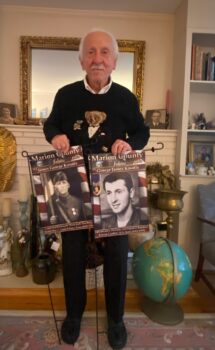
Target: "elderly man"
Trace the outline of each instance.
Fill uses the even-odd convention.
[[[82,145],[87,168],[87,154],[92,153],[111,152],[115,155],[136,149],[141,149],[147,144],[149,136],[149,128],[145,126],[143,117],[139,110],[137,99],[128,89],[111,81],[111,73],[116,67],[118,52],[117,42],[111,34],[102,30],[93,30],[85,35],[80,44],[79,57],[81,65],[86,74],[85,79],[61,88],[56,95],[51,113],[44,125],[44,131],[46,138],[56,150],[67,152],[72,145]],[[63,340],[67,343],[74,344],[79,335],[82,315],[84,311],[86,303],[85,272],[85,251],[88,235],[86,230],[62,233],[63,274],[67,314],[62,326],[61,333]],[[104,247],[104,273],[105,295],[108,325],[108,340],[111,347],[115,349],[121,349],[125,346],[127,339],[127,332],[123,321],[127,271],[128,237],[124,235],[112,237],[106,237]],[[96,127],[88,115],[95,111],[98,118]]]

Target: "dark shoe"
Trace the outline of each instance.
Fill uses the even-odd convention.
[[[63,322],[61,329],[61,336],[63,341],[68,344],[74,344],[78,338],[80,333],[80,328],[81,320],[79,319],[73,319],[68,317],[67,316]]]
[[[123,349],[125,346],[127,342],[127,332],[124,324],[123,321],[118,323],[113,323],[115,322],[112,321],[108,322],[108,340],[111,347],[116,350]]]

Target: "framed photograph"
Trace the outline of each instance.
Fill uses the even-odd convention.
[[[39,153],[27,156],[30,166],[34,193],[37,199],[38,208],[40,223],[43,228],[45,233],[72,231],[91,228],[93,226],[91,201],[85,166],[81,146],[75,146],[62,156],[55,151],[51,151],[43,153]]]
[[[215,144],[211,142],[205,142],[191,141],[190,143],[189,141],[188,159],[189,157],[188,162],[190,162],[198,164],[203,164],[206,166],[214,166],[215,162]]]
[[[149,232],[148,200],[147,202],[147,188],[145,158],[145,153],[142,151],[132,151],[124,154],[115,156],[110,153],[102,154],[92,154],[89,158],[91,190],[93,194],[92,199],[94,229],[96,238],[100,238],[109,236],[124,235],[141,232]]]
[[[166,109],[155,109],[153,110],[148,110],[146,111],[145,120],[146,125],[150,127],[152,129],[165,129],[169,128],[169,117],[167,114],[167,113]]]
[[[15,119],[17,116],[17,106],[14,104],[4,103],[0,103],[0,124],[14,124],[15,120]]]

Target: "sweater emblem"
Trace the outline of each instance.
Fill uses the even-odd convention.
[[[73,130],[81,130],[81,126],[83,122],[83,120],[77,120],[73,125]]]
[[[88,127],[88,134],[89,138],[92,138],[98,130],[99,129],[101,124],[105,121],[107,116],[105,112],[97,111],[86,111],[85,114],[85,118],[89,126]]]

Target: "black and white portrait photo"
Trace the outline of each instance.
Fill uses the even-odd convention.
[[[15,123],[15,119],[17,116],[17,110],[16,105],[7,103],[0,103],[0,124],[13,124]]]
[[[148,214],[147,191],[147,186],[145,168],[144,153],[141,151],[131,151],[121,157],[114,156],[110,154],[103,155],[99,155],[93,158],[92,155],[91,184],[93,189],[99,189],[99,191],[93,191],[92,201],[93,205],[93,212],[95,235],[96,238],[118,235],[125,235],[134,232],[147,232],[149,220]],[[105,166],[103,162],[103,167],[97,166],[98,160],[106,158]]]
[[[156,109],[154,110],[150,110],[146,111],[145,120],[146,125],[150,127],[152,129],[167,129],[168,127],[168,125],[166,115],[166,110],[164,109]]]
[[[75,221],[79,221],[85,219],[84,211],[83,206],[83,202],[81,198],[80,180],[78,184],[78,178],[76,169],[70,169],[69,173],[61,170],[53,173],[51,177],[49,174],[49,181],[46,182],[45,188],[47,200],[48,216],[50,224],[54,224],[71,223]],[[71,186],[73,182],[74,186]]]

